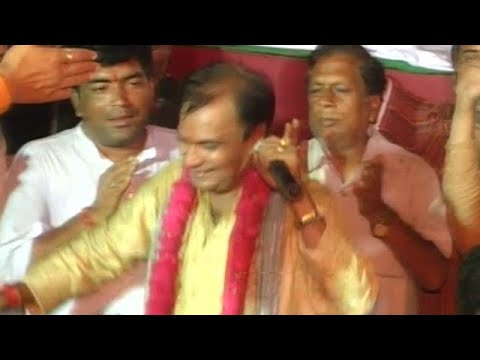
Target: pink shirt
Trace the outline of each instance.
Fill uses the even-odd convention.
[[[426,240],[434,243],[444,256],[450,257],[452,253],[452,241],[448,228],[439,181],[434,171],[423,159],[388,141],[376,131],[369,140],[363,160],[369,160],[381,154],[384,170],[382,196],[385,203],[392,208],[403,221],[408,224]],[[373,237],[368,221],[360,214],[356,197],[348,184],[344,184],[334,166],[328,161],[322,146],[318,140],[312,139],[309,143],[309,165],[310,177],[324,184],[336,197],[345,215],[345,221],[352,240],[360,252],[374,264],[381,287],[374,314],[417,314],[416,286],[414,282],[386,244],[380,239]]]

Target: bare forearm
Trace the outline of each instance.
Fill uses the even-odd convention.
[[[475,115],[475,102],[471,100],[460,98],[458,98],[455,107],[455,111],[452,119],[449,140],[450,143],[460,143],[472,140],[474,137]]]
[[[447,260],[434,245],[431,241],[426,241],[407,224],[402,221],[396,214],[391,222],[389,234],[385,237],[384,241],[391,249],[399,261],[414,278],[419,285],[424,289],[430,291],[435,291],[441,288],[445,281],[447,273]]]
[[[447,147],[447,153],[443,181],[443,190],[448,208],[449,212],[449,220],[454,234],[456,246],[460,252],[465,253],[470,247],[480,243],[480,222],[477,217],[480,212],[480,174],[478,152],[474,142],[471,140],[464,143],[450,143]]]
[[[474,247],[480,245],[480,226],[477,224],[473,224],[469,226],[462,224],[458,221],[458,217],[453,214],[450,208],[448,212],[448,217],[449,225],[452,236],[454,243],[455,248],[459,253],[460,255],[464,256]]]

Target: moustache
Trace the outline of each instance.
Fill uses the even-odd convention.
[[[132,110],[118,109],[120,110],[113,110],[109,115],[109,120],[111,120],[121,118],[132,117],[136,115],[136,112]]]

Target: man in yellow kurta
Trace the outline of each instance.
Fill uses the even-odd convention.
[[[31,268],[22,284],[5,287],[0,300],[0,308],[24,306],[33,313],[47,312],[68,298],[82,296],[122,273],[139,260],[150,259],[149,287],[146,302],[148,314],[365,314],[373,309],[379,288],[368,263],[357,254],[344,234],[340,216],[328,192],[318,182],[308,180],[301,149],[297,144],[298,121],[287,125],[283,139],[273,137],[263,140],[275,108],[273,89],[261,76],[234,65],[216,64],[200,70],[187,80],[184,90],[178,135],[181,145],[182,161],[173,163],[143,186],[134,198],[125,204],[109,219],[51,254]],[[301,193],[288,201],[271,192],[266,184],[275,185],[266,170],[273,159],[283,161],[301,187]]]

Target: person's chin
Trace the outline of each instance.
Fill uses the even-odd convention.
[[[215,188],[216,187],[212,184],[204,181],[201,181],[193,180],[192,183],[195,188],[196,189],[203,192],[209,192],[214,190]]]
[[[113,128],[111,129],[111,133],[112,137],[121,138],[129,138],[134,137],[134,136],[138,131],[138,130],[131,126],[126,126],[124,127],[119,127]]]
[[[340,134],[336,131],[333,129],[325,129],[322,133],[321,138],[324,139],[325,142],[329,144],[334,144],[339,140],[340,136]]]
[[[110,134],[111,143],[116,145],[118,147],[122,147],[129,146],[134,143],[135,143],[136,139],[137,139],[136,132],[129,130],[131,131],[121,131],[115,132]]]

